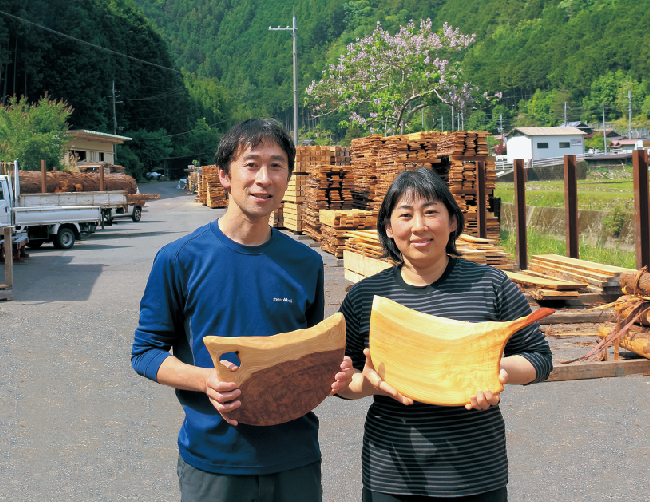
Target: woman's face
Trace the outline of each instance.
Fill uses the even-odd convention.
[[[407,263],[420,267],[425,267],[436,262],[442,258],[446,258],[446,247],[450,237],[450,233],[456,230],[457,226],[456,217],[450,215],[444,203],[436,200],[426,200],[410,194],[405,194],[398,201],[390,216],[390,223],[386,225],[387,237],[392,238]]]

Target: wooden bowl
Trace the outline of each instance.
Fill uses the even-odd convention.
[[[421,313],[384,298],[375,295],[371,312],[369,341],[372,361],[379,376],[403,395],[419,402],[448,406],[461,406],[469,403],[478,391],[502,392],[504,386],[499,382],[500,362],[506,343],[515,332],[553,313],[553,309],[539,309],[530,315],[510,322],[498,322],[494,321],[475,323],[457,321]]]
[[[222,337],[210,336],[202,338],[209,351],[220,379],[229,382],[235,382],[241,391],[241,406],[228,414],[228,418],[246,424],[261,426],[275,425],[297,419],[312,410],[329,395],[334,378],[344,357],[346,338],[345,320],[342,314],[337,313],[313,327],[267,337]],[[222,355],[228,352],[236,352],[241,362],[239,369],[233,373],[219,362]]]

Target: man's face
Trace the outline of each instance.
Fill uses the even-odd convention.
[[[246,146],[240,149],[236,154],[230,165],[230,174],[226,175],[221,169],[219,172],[221,184],[230,192],[229,210],[239,211],[251,219],[268,218],[274,209],[278,207],[281,202],[288,185],[289,171],[289,163],[286,153],[276,144],[268,141],[264,141],[255,147]]]

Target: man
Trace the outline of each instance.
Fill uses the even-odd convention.
[[[311,412],[297,420],[269,427],[259,427],[242,424],[228,418],[228,412],[240,406],[246,396],[232,383],[220,382],[209,354],[202,341],[204,336],[267,336],[313,326],[324,318],[323,261],[316,252],[268,226],[269,215],[281,202],[294,166],[295,148],[287,132],[271,119],[246,120],[233,128],[222,138],[215,158],[221,182],[228,192],[228,207],[223,217],[164,247],[157,254],[141,304],[140,323],[136,331],[132,352],[132,365],[138,373],[175,389],[186,416],[179,434],[178,473],[182,502],[217,501],[237,502],[268,501],[295,502],[320,501],[322,497],[317,417]],[[352,374],[351,361],[345,359],[337,376],[333,375],[332,394],[347,389]],[[238,362],[233,353],[221,363],[236,371]]]

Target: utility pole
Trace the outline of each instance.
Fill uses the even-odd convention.
[[[276,28],[269,27],[269,31],[291,31],[293,38],[293,89],[294,97],[293,95],[294,109],[294,142],[295,146],[298,146],[298,105],[297,82],[297,26],[295,12],[294,8],[293,17],[293,27],[282,28],[279,26]]]
[[[607,144],[606,135],[607,137],[605,122],[605,114],[604,101],[602,102],[603,122],[603,132],[604,146],[604,150],[605,156],[607,153]]]
[[[461,111],[460,115],[461,119],[461,130],[463,131],[465,130],[464,125],[464,112]]]
[[[631,124],[632,116],[631,97],[631,90],[628,90],[629,110],[629,128],[628,139],[632,139],[631,136]]]
[[[115,84],[113,79],[112,84],[112,97],[113,115],[114,131],[114,135],[118,134],[117,133],[117,129],[116,110],[115,89]]]
[[[454,107],[452,104],[451,123],[451,131],[453,134],[454,128]]]
[[[422,128],[424,131],[424,108],[422,108],[421,111],[421,122]]]
[[[569,126],[567,124],[567,104],[568,103],[564,102],[564,127],[565,127]]]
[[[444,132],[444,115],[441,115],[441,132]]]

